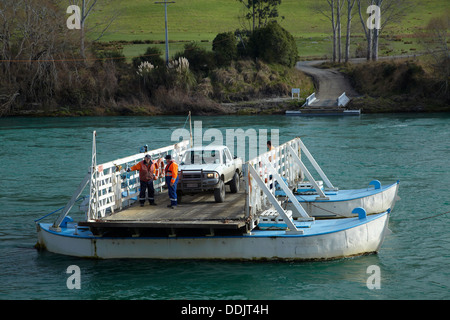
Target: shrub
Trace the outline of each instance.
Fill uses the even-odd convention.
[[[392,63],[384,63],[382,64],[383,68],[382,75],[383,73],[383,78],[389,77],[390,76],[397,70],[397,66],[396,64],[391,62]]]
[[[268,63],[276,63],[291,67],[293,67],[297,60],[298,52],[295,40],[291,34],[274,21],[262,28],[255,30],[250,37],[249,41],[250,51],[253,58],[258,58],[262,59]]]
[[[214,52],[209,52],[204,49],[199,47],[195,42],[190,42],[192,43],[185,44],[183,52],[179,52],[174,55],[174,60],[178,60],[180,57],[185,57],[189,62],[190,70],[195,73],[198,78],[202,78],[207,76],[211,70],[215,69]]]
[[[212,48],[217,66],[221,67],[225,66],[229,66],[233,60],[237,59],[237,43],[235,35],[231,32],[227,32],[225,33],[219,33],[213,41]]]
[[[196,84],[196,80],[191,71],[190,70],[190,64],[188,60],[184,57],[179,57],[178,59],[171,61],[168,65],[168,73],[172,73],[173,83],[173,87],[177,87],[186,91],[187,92],[194,88]]]
[[[159,48],[155,47],[148,47],[144,55],[142,55],[138,57],[133,58],[132,62],[134,67],[137,68],[144,62],[148,62],[152,64],[155,67],[159,67],[164,66],[165,62],[161,57],[162,52]]]

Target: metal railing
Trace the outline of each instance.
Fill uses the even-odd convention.
[[[347,97],[345,91],[342,95],[337,98],[337,103],[338,107],[342,106],[344,107],[349,103],[350,99]]]
[[[296,138],[288,142],[251,160],[244,164],[244,178],[246,194],[246,204],[245,208],[246,216],[249,220],[255,222],[259,216],[269,209],[274,208],[289,228],[288,232],[301,233],[302,231],[297,229],[290,216],[285,210],[281,201],[275,195],[276,189],[281,187],[286,197],[284,200],[289,200],[293,205],[294,210],[305,220],[312,220],[295,197],[292,190],[295,189],[299,181],[303,181],[304,176],[310,181],[319,195],[318,199],[328,199],[321,189],[312,175],[302,161],[301,158],[302,151],[314,168],[324,181],[328,188],[336,190],[330,181],[315,160],[300,138]]]
[[[245,163],[243,169],[246,194],[245,209],[246,216],[255,222],[260,214],[269,208],[274,207],[292,232],[299,232],[283,208],[279,200],[275,197],[276,183],[283,189],[290,198],[295,199],[291,191],[294,185],[302,179],[302,172],[300,167],[292,158],[301,156],[300,143],[300,139],[296,138],[259,156]],[[293,201],[295,207],[304,218],[310,218],[297,201]]]
[[[307,97],[305,102],[302,106],[302,107],[309,106],[316,100],[315,91],[314,93]]]
[[[290,232],[302,233],[295,226],[291,218],[283,208],[280,199],[275,196],[277,188],[282,189],[287,198],[293,203],[294,210],[304,219],[308,220],[312,219],[306,212],[296,199],[292,191],[297,185],[306,176],[313,185],[321,197],[325,196],[308,170],[301,160],[301,156],[303,152],[329,188],[334,188],[299,137],[295,138],[243,164],[245,191],[245,205],[244,209],[246,218],[254,224],[262,213],[266,210],[274,208],[287,225]],[[88,184],[90,189],[88,206],[86,212],[86,221],[94,221],[131,205],[137,200],[140,185],[138,171],[128,172],[127,169],[143,159],[147,154],[151,156],[153,160],[162,159],[165,155],[170,154],[174,160],[179,162],[182,155],[190,147],[190,142],[186,140],[173,145],[120,159],[98,165],[96,163],[95,131],[93,135],[92,158],[91,167],[76,191],[52,226],[52,230],[59,231],[62,222]],[[155,189],[161,189],[166,184],[162,173],[164,169],[161,161],[159,178],[154,182]]]
[[[143,159],[146,155],[150,155],[155,162],[161,159],[167,154],[171,154],[173,159],[177,162],[189,145],[189,141],[185,140],[177,144],[119,159],[99,165],[95,165],[94,158],[95,146],[93,146],[93,163],[91,172],[89,206],[86,215],[87,222],[105,217],[106,215],[130,206],[135,200],[139,193],[140,184],[138,171],[127,172],[127,168],[129,168]],[[161,190],[165,184],[165,180],[162,173],[164,169],[162,161],[159,161],[159,178],[154,181],[154,188]]]

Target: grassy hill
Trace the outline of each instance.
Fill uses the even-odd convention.
[[[219,32],[233,31],[244,26],[245,22],[241,18],[244,12],[242,5],[236,0],[177,0],[175,4],[169,5],[168,12],[170,49],[172,54],[179,50],[183,45],[182,41],[197,41],[210,50],[212,40]],[[92,26],[115,13],[119,13],[118,17],[103,37],[101,41],[142,41],[146,40],[159,41],[164,41],[164,5],[156,4],[150,0],[112,0],[109,5],[98,5],[96,12],[90,17],[88,23]],[[300,57],[322,57],[329,54],[331,50],[331,31],[330,22],[322,14],[314,12],[313,5],[318,0],[283,0],[279,10],[284,19],[279,21],[282,26],[294,35],[298,45]],[[401,23],[392,23],[384,30],[383,35],[396,36],[396,42],[389,39],[381,40],[380,54],[398,54],[414,52],[418,49],[414,39],[414,33],[422,27],[426,25],[431,17],[437,16],[450,9],[450,5],[447,0],[411,0],[412,7],[408,10],[405,17]],[[124,54],[129,57],[136,56],[144,52],[148,44],[133,44],[124,46]],[[353,28],[353,43],[363,43],[361,26],[357,12],[354,17]]]

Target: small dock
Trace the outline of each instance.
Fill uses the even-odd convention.
[[[303,61],[297,63],[296,68],[313,77],[317,91],[307,97],[305,104],[298,110],[290,111],[286,111],[286,115],[297,116],[336,116],[359,115],[361,114],[360,110],[353,110],[346,108],[352,97],[358,96],[358,94],[354,89],[349,80],[346,76],[337,70],[318,68],[317,65],[326,61]]]
[[[345,108],[350,101],[345,92],[335,99],[327,99],[323,100],[316,98],[316,94],[314,93],[309,96],[303,106],[298,110],[286,111],[286,115],[297,116],[337,116],[358,115],[362,114],[360,110],[352,110]]]
[[[80,222],[79,226],[88,226],[95,235],[102,236],[185,236],[230,235],[242,234],[247,232],[247,225],[245,217],[245,192],[242,187],[240,191],[234,194],[227,192],[224,203],[216,203],[213,193],[202,193],[191,195],[183,195],[181,202],[176,209],[168,208],[168,196],[166,192],[159,193],[155,195],[156,206],[151,206],[147,201],[143,207],[137,202],[127,208],[95,221]]]

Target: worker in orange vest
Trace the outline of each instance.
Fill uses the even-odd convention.
[[[154,198],[154,188],[153,181],[157,179],[155,174],[156,170],[156,163],[152,161],[150,155],[146,155],[142,161],[131,167],[131,171],[139,170],[140,186],[140,194],[139,196],[140,206],[143,207],[145,203],[146,197],[146,190],[148,190],[148,198],[150,205],[156,205]]]
[[[178,180],[178,164],[174,162],[170,155],[166,155],[165,160],[166,158],[165,177],[165,182],[168,188],[169,198],[171,203],[167,206],[173,209],[175,209],[177,205],[177,195],[176,191]]]

